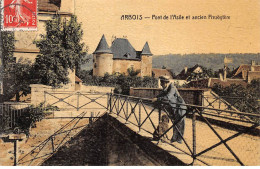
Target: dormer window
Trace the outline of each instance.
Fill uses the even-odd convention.
[[[130,53],[126,53],[124,56],[124,57],[129,58],[130,58],[131,54]]]

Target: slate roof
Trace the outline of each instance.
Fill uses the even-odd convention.
[[[182,70],[176,77],[177,79],[186,80],[196,68],[201,67],[200,65],[196,64],[194,67],[188,68],[186,73],[185,74],[185,69]]]
[[[38,10],[41,11],[50,12],[54,12],[59,11],[61,4],[61,0],[38,0]]]
[[[145,55],[152,55],[152,54],[149,47],[148,42],[146,42],[142,50],[142,53],[140,54]]]
[[[152,68],[152,72],[153,72],[155,78],[159,78],[161,76],[169,76],[172,80],[174,78],[173,75],[172,71],[170,70],[172,69],[164,69]]]
[[[138,60],[140,59],[140,55],[137,55],[141,52],[138,53],[130,43],[128,40],[129,39],[120,38],[118,38],[114,40],[111,47],[112,52],[114,56],[112,57],[115,59],[131,59]]]
[[[105,36],[103,35],[96,49],[93,54],[102,53],[112,53],[112,52],[107,43]]]
[[[232,74],[233,74],[232,77],[233,78],[244,78],[242,72],[243,71],[249,72],[251,69],[251,67],[252,65],[247,64],[243,64],[241,65],[234,70]],[[253,68],[254,66],[254,71],[260,71],[260,65],[253,65]]]
[[[109,49],[109,47],[106,40],[104,35],[103,35],[96,49],[93,53],[93,54],[102,53],[112,53],[113,55],[113,59],[135,60],[140,60],[142,55],[152,55],[149,46],[147,41],[144,46],[142,51],[136,51],[135,49],[128,40],[129,39],[121,38],[116,38],[112,43],[111,47]]]

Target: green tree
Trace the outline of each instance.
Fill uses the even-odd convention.
[[[32,69],[31,63],[29,60],[19,59],[16,63],[16,60],[13,55],[14,45],[14,41],[15,41],[13,32],[2,32],[2,36],[3,52],[3,57],[4,73],[3,71],[4,77],[4,91],[5,99],[6,101],[16,96],[16,101],[20,101],[20,97],[24,95],[26,96],[30,91],[30,87],[29,87],[31,79],[31,67]]]
[[[54,20],[50,20],[46,22],[46,35],[41,35],[41,40],[35,41],[36,45],[40,50],[40,54],[37,56],[36,61],[34,66],[36,83],[39,83],[56,87],[60,86],[69,82],[68,75],[68,69],[75,70],[77,75],[80,71],[80,66],[89,60],[87,58],[86,60],[87,48],[84,43],[81,42],[83,33],[81,26],[77,21],[77,16],[72,16],[70,20],[62,19],[58,15]]]
[[[4,32],[1,32],[2,49],[3,63],[3,85],[4,90],[3,91],[4,97],[5,95],[4,100],[7,100],[14,96],[14,92],[8,87],[8,88],[6,87],[13,83],[13,81],[14,77],[12,69],[13,69],[13,65],[15,64],[15,58],[13,57],[14,43],[14,33],[12,32],[2,31]]]
[[[10,67],[8,71],[9,71],[8,75],[9,75],[7,79],[11,79],[5,82],[8,87],[5,88],[5,91],[8,97],[9,95],[10,97],[9,99],[15,95],[15,99],[17,102],[20,101],[20,97],[28,95],[30,92],[30,85],[32,77],[32,65],[30,61],[28,60],[21,59],[16,63],[14,63],[12,67]]]

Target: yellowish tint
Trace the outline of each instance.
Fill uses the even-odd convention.
[[[121,37],[126,36],[130,41],[136,50],[141,50],[146,41],[148,41],[153,54],[184,53],[253,53],[260,52],[260,0],[75,0],[75,13],[82,24],[84,31],[84,40],[89,47],[89,54],[94,51],[103,33],[111,46],[112,36]],[[147,16],[158,15],[169,15],[173,14],[190,15],[228,15],[232,18],[229,20],[183,20],[185,21],[171,20],[166,21],[160,20],[153,20],[149,19],[138,21],[129,21],[121,20],[120,17],[126,14],[131,14]]]

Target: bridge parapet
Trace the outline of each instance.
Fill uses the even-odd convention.
[[[178,119],[172,119],[169,123],[167,129],[163,133],[159,135],[159,141],[151,141],[185,163],[189,165],[259,165],[259,132],[256,136],[248,135],[251,130],[259,129],[259,121],[260,115],[229,110],[223,110],[191,104],[176,104],[175,109],[181,109],[180,105],[186,106],[186,113]],[[80,130],[86,126],[84,119],[88,119],[92,122],[106,112],[110,115],[116,117],[119,121],[139,134],[139,135],[153,139],[153,134],[161,120],[161,115],[166,114],[168,117],[170,112],[166,108],[169,103],[161,102],[155,106],[150,99],[146,99],[138,97],[128,96],[110,93],[102,93],[98,94],[92,93],[82,93],[78,92],[66,93],[66,98],[62,92],[62,97],[56,92],[55,94],[51,93],[45,93],[56,99],[52,104],[52,106],[59,104],[67,105],[60,108],[77,110],[78,109],[85,110],[78,116],[65,117],[61,116],[57,118],[72,118],[73,123],[68,123],[69,129],[67,127],[65,131],[61,128],[61,132],[55,133],[37,146],[30,152],[18,160],[18,165],[38,165],[47,157],[55,153],[71,136],[71,132],[78,129]],[[172,130],[184,116],[189,117],[185,121],[186,124],[184,136],[182,137],[183,145],[176,142],[171,143],[170,139],[172,135]],[[238,129],[234,130],[228,130],[219,125],[212,124],[212,122],[207,115],[207,111],[212,111],[214,118],[225,120],[242,122],[249,126],[242,128],[233,124],[229,125]],[[74,96],[79,97],[82,102],[73,102],[65,100]],[[92,114],[93,109],[103,110],[104,113]],[[78,126],[78,122],[82,122],[82,126]],[[87,113],[91,113],[89,116]]]
[[[186,103],[191,104],[203,106],[202,97],[203,96],[205,92],[210,91],[210,89],[192,88],[178,88],[178,90],[180,94],[185,101]],[[137,97],[146,98],[150,99],[155,97],[160,94],[160,92],[163,90],[160,88],[130,88],[130,95],[133,96]]]
[[[252,139],[246,139],[245,134],[252,130],[258,128],[260,115],[258,114],[247,113],[229,110],[223,110],[191,104],[175,104],[178,105],[182,105],[186,106],[186,113],[180,118],[171,120],[168,128],[164,133],[159,136],[159,141],[167,147],[173,147],[179,151],[179,154],[185,155],[191,158],[188,161],[190,165],[257,165],[259,162],[257,157],[252,156],[252,158],[249,163],[248,159],[251,153],[248,153],[246,157],[245,154],[249,151],[255,151],[254,148],[258,148],[257,144],[254,140],[252,145],[247,146]],[[152,137],[153,134],[161,120],[161,115],[165,114],[169,117],[169,113],[166,107],[168,103],[163,102],[157,107],[154,106],[150,99],[144,99],[137,97],[120,95],[116,94],[111,94],[109,97],[109,112],[127,125],[132,127],[135,130],[145,136]],[[248,124],[248,126],[242,129],[238,128],[236,132],[227,133],[229,130],[222,128],[220,130],[219,126],[213,125],[205,113],[207,111],[218,112],[214,115],[221,119],[225,119],[233,121],[239,121]],[[172,128],[174,128],[184,116],[188,116],[192,119],[186,119],[187,125],[186,124],[185,134],[182,138],[184,144],[171,143],[170,140],[172,134]],[[242,153],[240,148],[236,147],[238,138],[244,142],[240,145],[241,147],[243,143],[245,148]],[[181,109],[180,106],[176,106],[175,109]],[[222,160],[211,160],[213,159],[224,159]],[[225,116],[220,116],[224,112]],[[225,115],[229,113],[229,118]],[[235,115],[242,118],[233,117]],[[177,152],[175,155],[179,156]],[[258,154],[260,152],[254,152]]]

